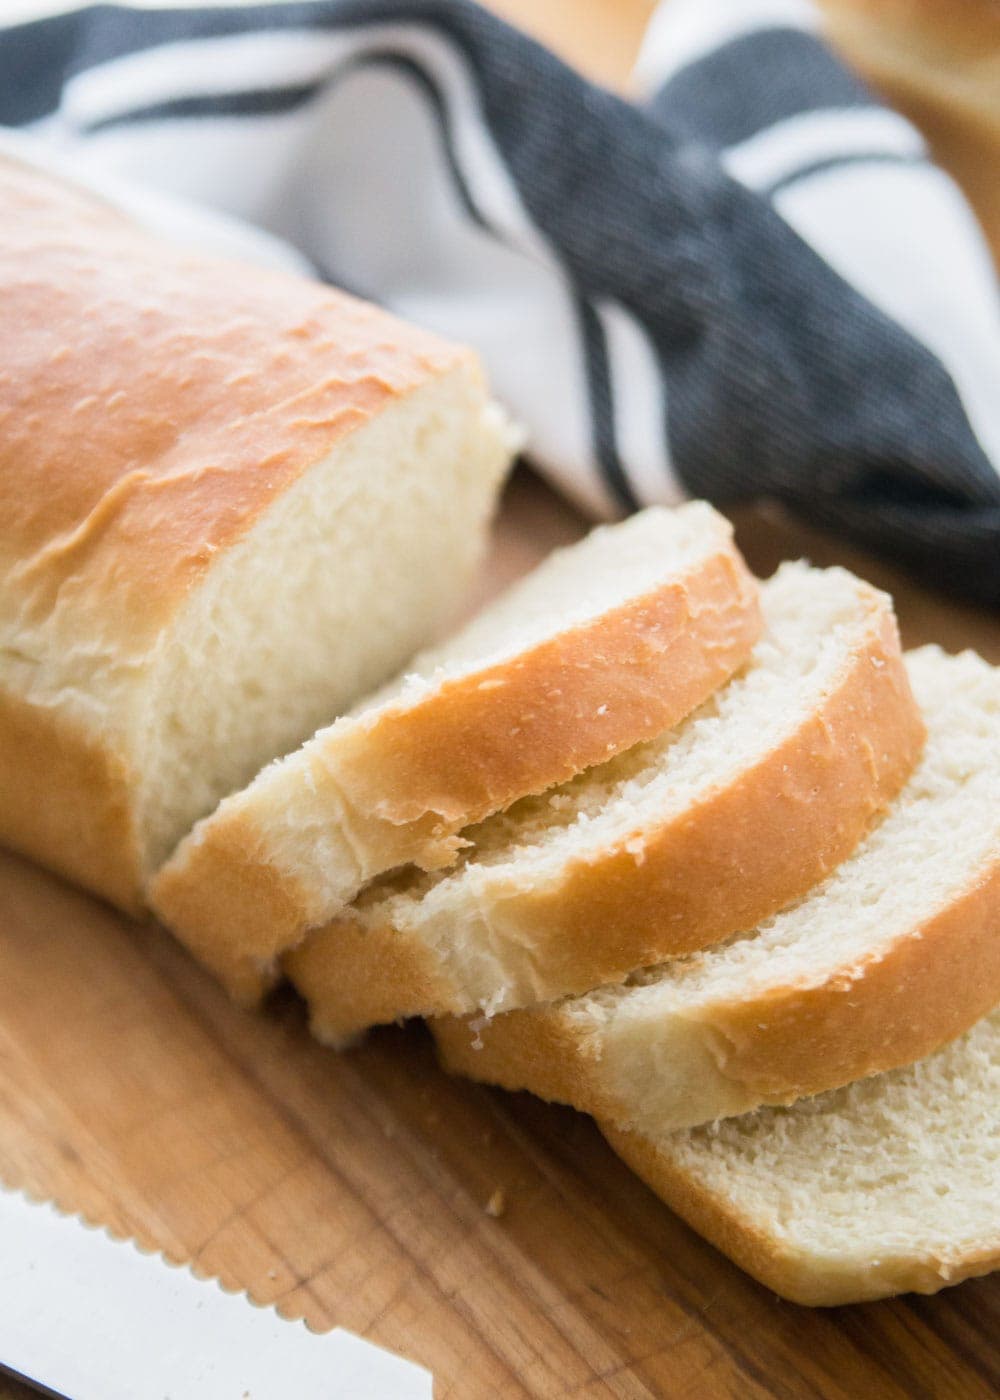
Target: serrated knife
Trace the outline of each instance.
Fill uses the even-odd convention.
[[[86,1222],[0,1187],[0,1366],[46,1393],[71,1400],[321,1400],[432,1400],[432,1379],[428,1372],[340,1329],[319,1335],[209,1281]]]

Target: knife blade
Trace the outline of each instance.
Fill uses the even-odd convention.
[[[237,1293],[226,1292],[217,1281],[200,1279],[187,1268],[110,1236],[105,1230],[13,1191],[0,1188],[0,1366],[51,1394],[74,1400],[321,1400],[432,1400],[432,1378],[427,1371],[340,1329],[318,1335]]]

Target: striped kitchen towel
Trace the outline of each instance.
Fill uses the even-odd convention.
[[[94,182],[167,233],[253,257],[297,263],[480,349],[500,395],[528,429],[530,456],[557,486],[598,517],[695,494],[724,506],[767,497],[972,599],[1000,606],[1000,314],[995,273],[971,213],[954,184],[931,163],[915,128],[880,104],[823,44],[809,0],[668,0],[655,12],[638,65],[640,100],[627,102],[583,80],[548,52],[467,0],[319,0],[294,4],[152,10],[100,5],[0,31],[0,120],[47,158]]]

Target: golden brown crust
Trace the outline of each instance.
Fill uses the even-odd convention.
[[[853,657],[839,685],[797,731],[738,778],[645,839],[639,856],[622,846],[598,862],[577,862],[557,887],[511,892],[504,897],[504,927],[519,925],[543,954],[553,983],[568,993],[623,979],[632,970],[709,945],[755,924],[805,893],[850,854],[878,814],[904,785],[921,750],[925,733],[900,654],[894,619],[886,610],[877,631]]]
[[[127,650],[155,634],[217,554],[241,537],[279,494],[330,452],[334,444],[399,397],[468,355],[364,303],[307,280],[194,255],[148,235],[87,194],[26,166],[0,159],[0,200],[4,209],[4,236],[0,251],[0,310],[16,341],[8,340],[7,371],[0,379],[0,555],[17,564],[13,585],[23,597],[24,623],[48,617],[57,600],[99,609],[108,634],[122,629]]]
[[[601,1047],[599,1037],[586,1034],[556,1006],[513,1010],[494,1017],[439,1015],[429,1021],[442,1067],[448,1072],[516,1091],[525,1089],[549,1101],[569,1104],[595,1116],[617,1121],[623,1117],[623,1107],[601,1072]]]
[[[138,915],[143,907],[137,877],[140,861],[131,802],[133,779],[126,760],[54,710],[40,707],[0,692],[0,842],[112,901],[127,912]]]
[[[545,888],[502,891],[503,936],[530,946],[539,1002],[623,980],[631,971],[713,943],[757,923],[803,895],[852,852],[876,816],[904,786],[922,747],[925,729],[909,685],[892,613],[880,602],[876,622],[820,708],[797,731],[741,776],[645,839],[640,858],[624,847],[568,867],[562,880]],[[469,1008],[467,990],[448,978],[449,994],[424,1001],[403,981],[398,988],[394,1016],[441,1015]],[[375,971],[353,991],[352,1030],[376,1022],[375,1011],[392,1000],[384,979]],[[312,981],[314,1014],[330,1026],[335,1009],[325,1004],[323,987]],[[318,930],[309,939],[336,942],[337,932]],[[396,938],[415,941],[401,930]],[[472,1055],[467,1071],[476,1074]],[[330,997],[343,1001],[339,988]]]
[[[0,722],[0,763],[16,792],[3,817],[3,839],[131,910],[138,908],[145,855],[137,795],[143,764],[134,701],[169,626],[189,594],[226,549],[241,540],[274,501],[345,437],[397,399],[471,356],[358,301],[306,280],[194,255],[140,231],[100,199],[29,166],[0,158],[4,234],[0,249],[0,307],[8,339],[0,385],[0,570],[5,576],[0,642],[5,710]]]
[[[680,1154],[674,1155],[642,1135],[599,1122],[600,1129],[613,1149],[675,1213],[759,1282],[788,1300],[809,1306],[835,1306],[878,1299],[909,1291],[930,1294],[969,1278],[981,1276],[1000,1266],[1000,1237],[963,1250],[944,1250],[934,1257],[895,1255],[877,1259],[825,1258],[781,1239],[779,1222],[769,1231],[741,1213],[731,1200],[713,1190],[691,1169],[685,1169]]]
[[[686,1014],[683,1035],[701,1067],[701,1095],[695,1109],[703,1119],[744,1113],[765,1104],[784,1104],[918,1061],[959,1036],[1000,1003],[1000,861],[993,860],[971,880],[968,889],[927,920],[899,936],[876,956],[864,957],[811,985],[785,984],[760,995],[711,1004]],[[557,1006],[513,1011],[487,1021],[447,1016],[431,1023],[442,1063],[448,1071],[571,1105],[609,1123],[634,1123],[636,1103],[623,1097],[606,1070],[600,1029],[571,1018]]]
[[[370,724],[336,732],[315,757],[313,779],[318,786],[329,782],[339,804],[350,800],[353,835],[386,852],[386,868],[414,860],[431,867],[453,859],[455,831],[529,793],[539,792],[639,741],[663,731],[696,707],[747,658],[762,629],[757,586],[730,541],[685,576],[558,634],[511,659],[445,683],[422,701],[387,708]],[[204,823],[205,840],[184,845],[153,883],[153,902],[167,924],[229,985],[242,977],[246,957],[270,960],[296,945],[314,923],[312,894],[269,857],[266,831],[236,807]],[[235,878],[257,866],[268,866],[272,882],[287,892],[280,915],[259,899],[255,880]],[[407,953],[400,947],[391,964],[424,970],[399,979],[412,995],[426,986],[427,953],[417,944]],[[363,981],[375,1004],[385,1009],[393,986],[374,972]],[[310,938],[323,944],[342,938],[343,922]],[[317,1019],[333,1026],[332,1008],[317,1008]],[[291,967],[313,966],[305,953]],[[315,957],[325,965],[334,955],[326,950]],[[447,984],[439,975],[434,983],[440,996]],[[404,1005],[387,1019],[409,1013]]]
[[[969,888],[932,918],[894,940],[890,948],[851,965],[817,985],[774,988],[767,996],[707,1009],[704,1018],[722,1038],[719,1072],[745,1089],[749,1105],[785,1103],[920,1060],[960,1035],[1000,1003],[1000,860],[995,859],[971,881]]]
[[[757,587],[734,546],[721,547],[686,576],[555,635],[514,658],[444,683],[426,702],[385,709],[372,724],[335,740],[330,753],[340,787],[356,806],[396,825],[436,813],[451,830],[472,824],[526,795],[547,789],[641,741],[665,731],[698,706],[747,659],[763,628]]]
[[[449,995],[449,988],[442,979],[435,957],[421,945],[398,939],[392,930],[366,930],[350,919],[335,921],[322,930],[322,937],[308,938],[283,958],[284,969],[309,1006],[311,1030],[323,1043],[340,1046],[373,1024],[391,1022],[399,1016],[399,987],[410,987],[416,1000],[432,1003]]]
[[[166,864],[155,882],[155,907],[193,954],[223,982],[233,999],[246,1007],[256,1006],[278,979],[277,953],[297,943],[301,935],[300,920],[301,894],[293,877],[256,857],[254,828],[236,819],[219,832],[206,822],[199,840],[189,843],[183,864]],[[248,937],[248,931],[260,930],[260,938]]]

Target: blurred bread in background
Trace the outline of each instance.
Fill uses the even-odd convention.
[[[935,157],[963,188],[986,231],[996,260],[1000,263],[1000,6],[995,0],[822,0],[830,38],[857,70],[900,111],[924,131]]]
[[[995,0],[818,0],[829,38],[853,67],[892,105],[912,120],[925,134],[936,158],[960,183],[985,229],[1000,265],[1000,6]],[[595,80],[624,91],[656,0],[486,0],[487,6],[546,43]]]

